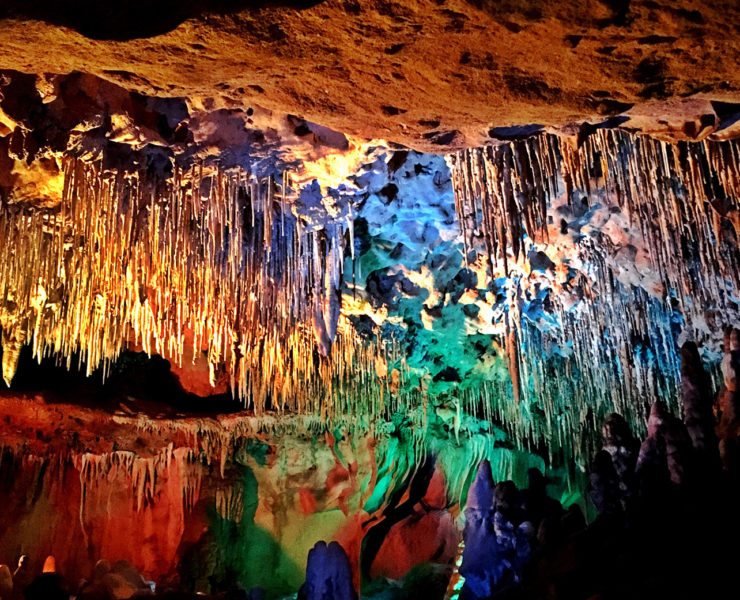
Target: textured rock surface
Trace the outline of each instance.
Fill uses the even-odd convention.
[[[681,500],[733,485],[724,476],[740,462],[738,384],[740,373],[740,250],[740,113],[737,3],[438,0],[414,2],[175,0],[121,2],[6,0],[0,8],[0,268],[3,379],[15,389],[0,394],[0,563],[31,551],[37,563],[51,551],[70,577],[87,573],[98,558],[128,559],[146,575],[204,593],[263,585],[269,598],[295,592],[304,580],[303,597],[344,599],[368,587],[393,600],[440,596],[456,563],[460,568],[450,585],[469,599],[521,584],[536,567],[550,597],[591,597],[627,563],[637,575],[620,582],[628,593],[676,562],[686,573],[718,527],[711,495],[684,512]],[[584,537],[580,510],[586,465],[600,445],[590,477],[592,501],[603,517]],[[120,597],[145,587],[131,565],[107,576]],[[610,530],[640,550],[628,562]],[[228,388],[254,410],[238,412],[225,392]],[[84,368],[89,380],[49,367]],[[721,378],[716,427],[710,405]],[[570,509],[545,494],[550,481]],[[468,494],[463,550],[459,516]],[[370,137],[433,151],[426,155]],[[716,493],[718,503],[733,504],[734,494]],[[109,383],[90,383],[110,370]]]
[[[306,573],[306,580],[297,595],[299,600],[354,600],[358,597],[352,585],[352,571],[346,554],[340,545],[335,542],[327,544],[322,541],[316,544],[308,554]]]
[[[36,558],[31,570],[37,573],[42,558],[51,552],[67,582],[92,571],[98,557],[110,557],[114,569],[101,580],[114,599],[146,585],[130,564],[160,585],[176,580],[187,589],[210,593],[241,583],[245,588],[264,587],[268,599],[294,593],[306,578],[301,598],[350,598],[363,580],[362,598],[440,598],[451,571],[459,534],[461,508],[465,506],[464,548],[461,567],[452,582],[462,598],[488,598],[493,591],[514,598],[591,598],[600,591],[619,589],[623,597],[663,597],[695,597],[727,586],[736,552],[719,539],[738,532],[736,470],[706,471],[701,479],[694,476],[704,454],[718,459],[717,447],[680,446],[690,438],[683,423],[655,404],[641,457],[633,477],[635,441],[624,420],[611,414],[604,425],[604,450],[599,460],[612,466],[613,479],[606,483],[603,464],[591,487],[601,517],[587,529],[577,505],[565,510],[545,492],[548,481],[538,469],[530,469],[527,488],[520,472],[502,470],[494,452],[479,445],[480,437],[469,433],[460,445],[452,432],[430,429],[422,442],[406,426],[369,436],[339,425],[331,429],[296,418],[255,418],[246,413],[217,417],[155,417],[130,399],[116,408],[94,409],[6,392],[0,395],[2,450],[0,454],[0,490],[6,503],[0,518],[0,561],[12,563],[22,550]],[[691,424],[695,410],[683,417]],[[634,501],[624,502],[624,489]]]
[[[496,478],[524,481],[528,466],[544,468],[541,460],[495,446],[494,435],[461,431],[461,441],[434,420],[426,432],[401,418],[372,430],[358,418],[351,423],[327,425],[318,419],[270,415],[258,419],[247,412],[216,416],[177,416],[165,405],[140,403],[130,399],[90,408],[45,397],[3,392],[0,396],[0,492],[5,506],[0,518],[0,563],[14,564],[21,552],[33,556],[35,571],[45,555],[54,553],[60,571],[73,580],[88,573],[98,559],[129,560],[146,577],[162,582],[178,580],[189,589],[210,592],[234,577],[246,587],[264,586],[271,598],[295,592],[302,583],[306,556],[318,540],[339,541],[350,560],[355,588],[359,589],[361,571],[368,579],[401,578],[420,563],[445,567],[453,560],[459,538],[459,504],[482,456],[494,465]],[[69,395],[80,401],[79,389]]]
[[[6,71],[0,110],[19,125],[3,138],[11,165],[1,178],[6,244],[0,244],[0,268],[11,291],[0,305],[4,377],[10,382],[23,344],[43,354],[59,336],[76,341],[59,353],[69,358],[78,343],[87,350],[89,372],[130,345],[166,356],[183,386],[202,396],[230,388],[259,410],[278,395],[290,411],[349,410],[370,414],[398,408],[417,413],[432,397],[437,415],[457,434],[471,406],[492,412],[520,448],[534,448],[546,440],[549,455],[588,463],[602,417],[616,409],[638,430],[644,426],[643,398],[659,396],[675,404],[679,360],[677,338],[698,340],[704,360],[712,361],[722,325],[736,322],[735,292],[712,283],[723,278],[737,285],[737,142],[700,142],[675,146],[605,127],[583,127],[567,136],[541,135],[444,157],[362,143],[309,122],[264,111],[189,110],[183,101],[146,98],[87,74],[41,78]],[[42,207],[59,224],[73,207],[92,202],[95,209],[63,222],[73,226],[64,236],[91,240],[87,230],[120,231],[111,216],[131,210],[130,195],[146,188],[118,188],[122,175],[161,186],[138,200],[132,218],[148,235],[117,235],[105,246],[62,247],[68,254],[94,257],[94,269],[86,262],[66,261],[64,278],[31,272],[58,261],[61,237],[42,247],[46,260],[31,260],[46,224],[38,216],[30,225],[21,208]],[[307,324],[322,355],[339,329],[348,333],[325,363],[312,360],[312,342],[291,335],[286,342],[302,359],[284,362],[269,357],[276,344],[263,345],[261,323],[282,322],[286,305],[299,310],[284,331]],[[199,162],[237,168],[231,179],[233,196],[218,194],[212,179],[168,195],[178,167]],[[45,167],[81,153],[81,175],[69,164],[50,195],[26,194]],[[131,245],[141,257],[160,256],[133,284],[110,276],[106,264],[126,262]],[[150,218],[149,208],[197,199],[198,225]],[[272,175],[257,196],[257,228],[238,229],[256,210],[236,183],[249,169]],[[227,264],[241,264],[260,294],[240,294],[239,279],[211,278]],[[183,281],[208,281],[209,294],[240,310],[208,309]],[[221,231],[221,209],[227,212],[230,254],[210,235],[211,250],[202,251],[201,230]],[[88,321],[80,338],[74,306],[94,302],[105,324]],[[279,275],[303,273],[299,289],[280,282],[277,304],[270,256],[278,259]],[[285,387],[318,375],[323,385],[297,394]],[[177,288],[176,305],[156,301],[155,290]],[[116,194],[90,197],[85,189],[115,185]],[[69,280],[95,282],[70,297]],[[244,350],[232,352],[242,334],[256,329]],[[266,232],[287,243],[267,250]],[[591,333],[599,326],[613,342],[605,345]],[[297,263],[285,249],[297,243],[303,247]],[[175,226],[179,241],[157,244]],[[275,216],[261,232],[259,214]],[[244,257],[262,265],[262,270],[243,267]],[[211,321],[214,335],[194,333]],[[303,234],[325,229],[314,242]],[[339,375],[339,394],[327,383]],[[356,361],[342,352],[362,349]],[[142,320],[138,309],[159,314]],[[377,356],[378,340],[390,350]],[[322,184],[306,182],[323,173]],[[282,168],[295,183],[286,186]],[[47,281],[35,290],[28,281]],[[664,300],[666,289],[679,303]],[[101,339],[100,330],[119,332]],[[179,314],[191,314],[183,328]],[[250,317],[259,306],[260,321]],[[342,370],[354,362],[358,371]]]
[[[434,152],[478,144],[513,133],[507,127],[530,124],[559,125],[620,113],[637,103],[689,98],[740,103],[740,78],[737,71],[739,6],[736,2],[655,1],[495,2],[484,0],[426,0],[418,2],[331,0],[319,2],[174,1],[101,3],[78,0],[50,4],[39,1],[9,0],[0,9],[0,65],[28,73],[88,72],[150,95],[190,97],[192,103],[213,106],[258,106],[301,116],[351,134],[387,139]],[[694,107],[684,119],[685,108],[658,104],[641,113],[645,128],[672,128],[666,115],[675,114],[675,135],[692,137],[708,131],[698,118],[711,107]]]

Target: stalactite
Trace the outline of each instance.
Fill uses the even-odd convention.
[[[142,457],[130,451],[118,451],[101,454],[86,453],[71,456],[72,463],[79,474],[81,489],[81,519],[84,519],[86,501],[90,490],[101,483],[118,477],[130,483],[133,510],[140,511],[154,503],[160,492],[161,480],[166,477],[171,477],[170,469],[174,467],[179,470],[179,480],[182,487],[181,497],[186,511],[191,509],[198,498],[203,471],[191,448],[174,448],[172,443],[151,457]]]
[[[234,485],[223,488],[216,489],[216,508],[220,516],[223,518],[237,523],[241,521],[243,510],[243,487],[238,485]]]
[[[139,345],[148,353],[157,353],[181,365],[189,343],[194,356],[206,351],[213,374],[224,363],[228,368],[232,390],[259,413],[268,408],[330,414],[345,396],[359,398],[375,380],[373,363],[376,347],[356,343],[351,327],[340,321],[340,291],[345,252],[344,237],[350,220],[306,227],[286,203],[288,176],[282,177],[282,188],[271,177],[262,180],[240,170],[224,172],[200,164],[184,171],[176,168],[170,178],[156,181],[144,171],[104,170],[102,161],[88,163],[71,157],[65,163],[64,195],[58,208],[40,210],[11,205],[0,206],[0,279],[2,283],[0,313],[4,347],[3,366],[5,379],[11,380],[20,346],[29,342],[37,359],[51,354],[65,358],[68,368],[76,355],[89,374],[100,365],[104,371],[128,345]],[[314,328],[321,357],[316,359],[309,331]]]
[[[23,345],[25,333],[22,328],[16,328],[4,327],[2,333],[2,348],[3,352],[2,361],[2,374],[6,385],[10,386],[16,372],[19,360],[21,349]]]
[[[462,151],[450,157],[457,212],[467,251],[485,249],[492,267],[502,265],[509,279],[505,342],[514,398],[542,408],[542,420],[508,404],[505,388],[469,392],[494,404],[492,412],[508,426],[518,441],[547,438],[568,451],[584,423],[596,428],[599,416],[615,410],[627,416],[638,430],[643,427],[646,408],[654,398],[675,400],[680,374],[672,312],[678,311],[685,330],[698,334],[707,327],[717,330],[736,321],[740,314],[736,299],[740,290],[740,252],[737,241],[740,233],[740,142],[686,142],[676,146],[619,130],[598,128],[574,141],[543,134],[523,142]],[[549,314],[558,325],[541,330],[528,322],[513,299],[521,290],[522,281],[513,268],[513,260],[521,264],[541,228],[547,225],[547,201],[557,192],[557,176],[562,177],[569,204],[577,190],[586,197],[601,190],[600,200],[622,209],[645,238],[654,271],[662,276],[663,297],[651,297],[644,289],[619,283],[607,259],[611,241],[598,233],[574,243],[585,268],[570,286],[582,296],[575,308],[565,307],[558,293],[549,293]],[[571,448],[577,457],[588,456],[590,448]]]
[[[534,240],[541,241],[547,239],[547,207],[550,196],[557,193],[557,172],[554,151],[550,137],[540,136],[505,144],[462,151],[449,157],[457,210],[467,254],[475,245],[476,240],[482,238],[492,262],[502,264],[507,272],[510,251],[515,261],[523,256],[525,234]]]
[[[598,130],[579,150],[582,165],[600,159],[603,183],[644,233],[656,271],[662,274],[665,288],[676,294],[687,317],[699,316],[708,311],[721,311],[731,309],[733,292],[740,288],[740,254],[737,243],[736,217],[740,200],[737,173],[740,163],[740,146],[736,141],[719,143],[705,141],[674,146],[643,136],[634,136],[617,130]]]
[[[661,303],[639,288],[629,288],[614,282],[613,292],[596,294],[568,309],[553,297],[554,327],[542,327],[522,315],[516,339],[517,356],[506,361],[517,360],[519,392],[511,389],[505,381],[494,380],[462,390],[463,403],[474,411],[489,413],[491,419],[509,433],[517,446],[535,449],[546,440],[551,459],[567,458],[566,464],[584,467],[596,449],[594,436],[589,434],[606,415],[618,409],[637,432],[644,430],[646,412],[652,399],[661,398],[676,406],[680,381],[680,361],[669,314]]]
[[[740,290],[740,252],[738,248],[740,188],[740,142],[694,142],[675,145],[613,129],[598,129],[574,142],[543,134],[526,141],[462,151],[450,157],[456,206],[467,250],[484,247],[493,266],[503,264],[504,273],[516,279],[510,268],[536,240],[536,233],[546,228],[548,199],[556,193],[558,174],[562,178],[569,203],[576,190],[587,196],[597,189],[606,190],[605,200],[623,209],[645,237],[654,270],[661,275],[665,293],[662,299],[649,299],[646,293],[619,285],[602,251],[598,251],[586,238],[578,243],[583,261],[592,271],[582,278],[584,300],[576,311],[564,310],[556,293],[550,295],[561,334],[545,333],[535,340],[519,322],[518,305],[510,300],[506,325],[507,358],[516,400],[529,379],[539,389],[547,378],[541,358],[550,348],[572,346],[572,363],[585,380],[592,399],[609,393],[614,410],[630,414],[650,397],[662,396],[677,385],[678,367],[669,324],[657,324],[656,306],[663,302],[669,313],[675,298],[687,328],[722,327],[738,318],[737,294]],[[664,380],[634,357],[634,339],[645,339],[657,345],[669,377]],[[611,385],[607,365],[615,365],[628,390],[623,398],[623,385]],[[536,388],[536,395],[549,404],[551,396]],[[602,247],[608,247],[609,239],[601,238]]]
[[[550,134],[502,145],[461,151],[450,157],[457,210],[466,244],[470,249],[478,238],[484,243],[493,262],[502,262],[508,272],[508,251],[515,261],[522,257],[526,236],[535,242],[538,233],[546,230],[548,200],[556,191],[558,173],[564,181],[569,201],[576,188],[587,196],[598,187],[607,190],[606,199],[625,209],[644,235],[656,270],[662,274],[666,289],[677,294],[687,313],[696,314],[708,310],[722,310],[732,303],[732,290],[740,289],[740,251],[737,244],[740,209],[740,143],[701,141],[673,146],[664,142],[614,129],[598,129],[575,145]]]

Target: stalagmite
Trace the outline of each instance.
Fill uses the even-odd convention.
[[[691,448],[690,440],[683,423],[678,419],[667,412],[665,407],[660,401],[652,405],[648,423],[648,435],[641,445],[635,470],[639,489],[647,501],[660,503],[670,487],[681,487],[693,473],[687,473]]]
[[[1,563],[0,568],[0,598],[12,598],[13,590],[13,579],[9,566]]]
[[[327,543],[320,540],[310,551],[308,555],[306,571],[306,579],[297,594],[298,600],[354,600],[358,597],[353,585],[353,578],[350,563],[345,550],[336,542]]]
[[[716,466],[718,462],[718,443],[714,428],[714,416],[712,412],[712,396],[711,381],[703,366],[697,346],[694,342],[686,342],[681,349],[682,398],[683,418],[695,449],[701,456],[706,468],[710,469]]]
[[[622,511],[623,507],[620,498],[618,477],[610,454],[605,450],[601,450],[596,455],[592,463],[589,478],[589,495],[592,502],[599,514],[616,514]]]
[[[631,431],[628,423],[621,415],[614,413],[608,415],[602,428],[604,439],[603,450],[609,454],[616,473],[620,503],[625,510],[629,508],[634,490],[634,472],[638,456],[639,446]]]
[[[721,370],[723,382],[717,402],[717,409],[719,420],[716,431],[720,440],[719,450],[724,468],[728,470],[736,468],[740,461],[740,450],[738,442],[740,437],[740,330],[733,328],[729,328],[725,331],[724,342],[725,353],[721,365]]]

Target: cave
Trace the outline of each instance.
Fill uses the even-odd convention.
[[[6,0],[0,11],[0,600],[220,599],[225,600],[569,600],[730,598],[736,596],[740,510],[740,6],[737,2],[623,0],[365,0],[53,2]]]

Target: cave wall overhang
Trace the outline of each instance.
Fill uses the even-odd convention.
[[[192,107],[237,108],[258,105],[276,113],[294,114],[358,137],[389,139],[415,149],[438,152],[482,145],[533,127],[560,127],[584,121],[595,122],[630,110],[634,128],[654,131],[675,139],[691,139],[711,132],[740,99],[737,38],[738,7],[734,2],[716,3],[684,0],[668,5],[642,0],[625,3],[593,2],[483,2],[460,0],[409,2],[322,2],[220,3],[119,3],[103,7],[77,0],[58,5],[10,0],[0,10],[0,65],[30,74],[85,72],[149,96],[188,98]],[[684,99],[693,99],[692,117],[684,118]]]

